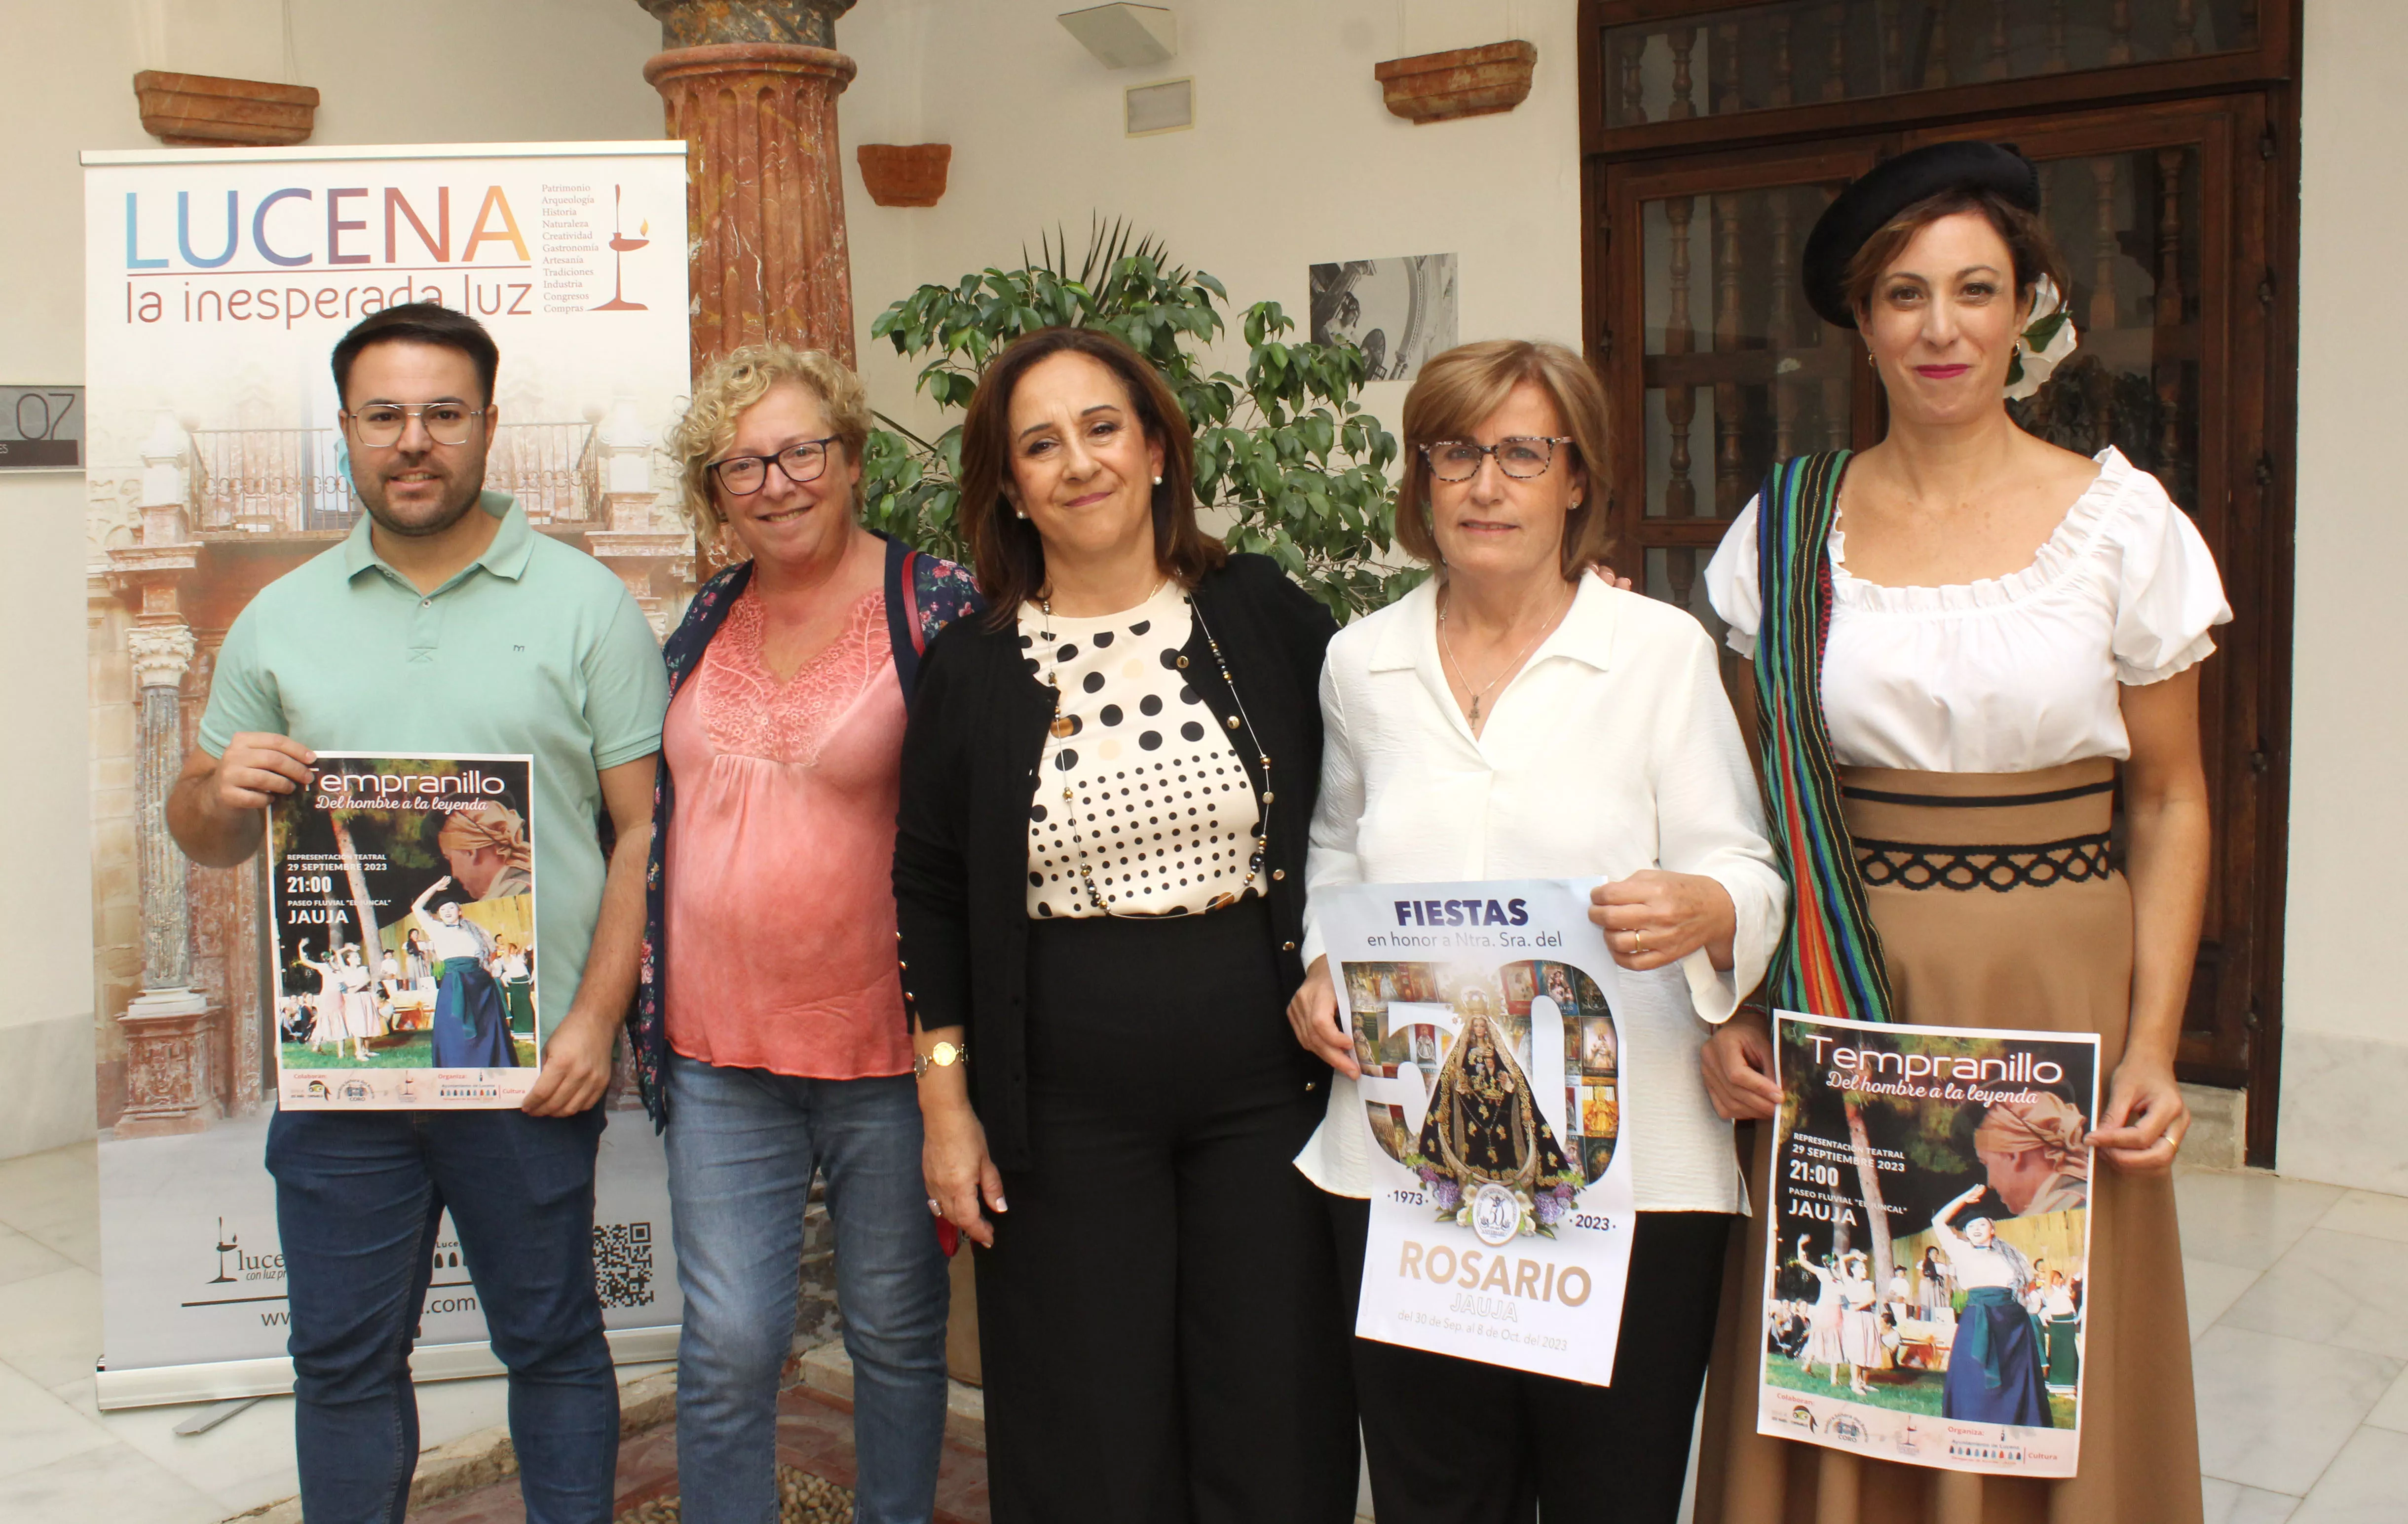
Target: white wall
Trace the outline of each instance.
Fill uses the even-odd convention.
[[[322,92],[315,144],[658,137],[662,103],[639,72],[659,43],[658,24],[629,0],[421,0],[403,10],[329,0],[294,0],[289,42],[280,0],[0,0],[0,27],[12,66],[0,100],[0,139],[13,146],[0,271],[0,383],[80,383],[83,378],[81,150],[155,147],[139,123],[131,76],[146,67],[308,83]],[[131,779],[90,774],[84,484],[79,473],[0,474],[0,539],[8,558],[7,596],[0,600],[0,707],[18,743],[0,751],[0,797],[11,805],[0,899],[0,968],[7,969],[9,998],[0,1001],[0,1074],[8,1075],[9,1104],[0,1107],[0,1158],[89,1135],[94,1120],[91,856],[92,789],[126,789]]]
[[[8,659],[0,663],[0,706],[20,741],[0,751],[0,797],[12,801],[6,873],[0,873],[0,966],[8,969],[11,999],[0,1002],[0,1071],[9,1074],[12,1105],[0,1109],[0,1157],[88,1136],[94,1121],[84,483],[80,472],[0,473],[0,536],[13,565],[0,616]],[[7,236],[0,246],[0,380],[14,384],[82,382],[80,148],[136,147],[149,141],[136,121],[130,78],[136,70],[131,7],[44,5],[36,0],[7,0],[0,22],[17,65],[0,101],[0,138],[20,144]]]
[[[2408,238],[2408,205],[2392,154],[2408,125],[2408,8],[2392,0],[2307,0],[2302,111],[2300,416],[2291,810],[2279,1167],[2286,1172],[2393,1192],[2408,1192],[2408,1129],[2401,1124],[2401,1097],[2408,1094],[2408,989],[2393,963],[2408,916],[2408,649],[2400,569],[2408,566],[2408,506],[2399,485],[2395,445],[2408,400],[2408,310],[2393,275]]]
[[[1058,224],[1081,252],[1093,213],[1161,237],[1174,260],[1222,279],[1235,313],[1257,299],[1279,300],[1304,335],[1308,266],[1315,262],[1439,252],[1458,254],[1460,338],[1523,337],[1578,344],[1580,333],[1580,194],[1573,0],[1227,0],[1177,5],[1180,53],[1167,65],[1108,70],[1055,22],[1056,0],[867,0],[838,23],[838,44],[861,67],[840,108],[860,362],[876,405],[901,417],[917,369],[867,337],[875,315],[924,281],[948,281],[992,264],[1008,267]],[[1380,60],[1521,37],[1540,51],[1531,96],[1509,114],[1418,126],[1387,113],[1371,69]],[[863,189],[853,151],[863,142],[953,144],[950,188],[934,208],[880,208]],[[1138,139],[1124,136],[1123,92],[1131,85],[1193,76],[1197,127]],[[1404,383],[1373,384],[1366,404],[1394,428]],[[1244,360],[1242,341],[1224,355],[1233,370]]]

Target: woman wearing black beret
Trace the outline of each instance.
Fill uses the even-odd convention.
[[[1886,394],[1890,429],[1878,446],[1782,462],[1729,532],[1707,573],[1712,600],[1753,666],[1772,835],[1793,875],[1793,927],[1765,983],[1767,1005],[1855,1019],[2096,1032],[2107,1082],[2095,1130],[2078,1474],[2059,1482],[1910,1466],[1756,1433],[1765,1215],[1733,1251],[1698,1468],[1700,1524],[2196,1522],[2201,1504],[2183,1273],[2170,1167],[2189,1120],[2172,1067],[2206,889],[2209,827],[2198,727],[2198,670],[2229,611],[2204,541],[2158,484],[2112,448],[2089,460],[2022,433],[2006,411],[2074,341],[2059,305],[2065,276],[2040,218],[2038,172],[2011,147],[1953,142],[1890,159],[1842,192],[1811,235],[1803,262],[1808,300],[1828,322],[1859,331]],[[1764,1018],[1742,1014],[1708,1042],[1705,1080],[1724,1115],[1770,1118],[1778,1100]],[[2120,771],[2125,832],[2121,857],[2110,856],[2111,808]],[[2013,1209],[1991,1205],[1951,1217],[1989,1216],[2006,1240]],[[1767,1202],[1767,1150],[1752,1160],[1753,1200]]]
[[[984,372],[963,424],[963,511],[989,617],[956,622],[929,645],[906,737],[895,873],[904,986],[918,1052],[927,1203],[974,1243],[987,1415],[989,1499],[996,1524],[1340,1524],[1354,1517],[1357,1445],[1331,1225],[1313,1187],[1289,1164],[1324,1113],[1329,1068],[1294,1043],[1283,1012],[1300,980],[1306,846],[1321,769],[1320,666],[1335,623],[1266,556],[1229,554],[1196,525],[1192,437],[1177,400],[1140,355],[1109,334],[1050,328],[1015,341]]]

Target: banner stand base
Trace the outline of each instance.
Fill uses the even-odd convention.
[[[113,1371],[103,1368],[95,1371],[96,1404],[102,1411],[290,1394],[294,1377],[289,1356]],[[485,1377],[506,1373],[506,1368],[485,1342],[416,1345],[411,1354],[412,1376],[417,1383]],[[681,1326],[664,1326],[606,1330],[614,1365],[675,1360]]]

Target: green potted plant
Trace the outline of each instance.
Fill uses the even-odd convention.
[[[906,356],[924,359],[916,385],[948,413],[965,409],[986,361],[1021,335],[1055,324],[1106,329],[1123,338],[1154,365],[1184,409],[1197,439],[1195,494],[1201,506],[1226,518],[1225,539],[1232,550],[1269,554],[1341,621],[1393,601],[1422,575],[1389,564],[1396,498],[1388,472],[1398,457],[1398,441],[1357,400],[1367,376],[1364,355],[1353,343],[1289,342],[1294,324],[1276,302],[1255,302],[1240,319],[1249,355],[1242,377],[1210,367],[1204,352],[1226,332],[1226,288],[1211,275],[1170,265],[1158,239],[1136,238],[1119,223],[1093,230],[1086,253],[1074,268],[1058,236],[1014,269],[988,268],[948,285],[926,284],[881,313],[870,329]],[[912,544],[959,559],[968,558],[959,518],[959,424],[925,440],[883,413],[867,445],[863,489],[868,523]]]

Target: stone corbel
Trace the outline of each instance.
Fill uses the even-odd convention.
[[[882,207],[931,207],[937,205],[947,188],[951,150],[950,144],[863,144],[856,149],[856,158],[865,184],[874,203]]]
[[[311,136],[320,93],[312,87],[144,69],[133,77],[143,128],[172,147],[280,146],[300,143]]]
[[[1380,62],[1374,67],[1389,112],[1418,124],[1512,110],[1526,98],[1532,87],[1537,48],[1524,39]]]

